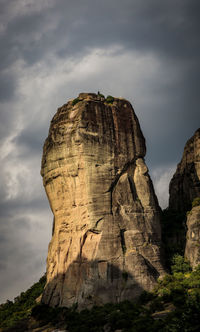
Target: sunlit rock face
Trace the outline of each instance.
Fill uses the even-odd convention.
[[[44,292],[42,301],[53,306],[71,306],[77,303],[80,308],[89,307],[94,304],[99,305],[108,302],[117,302],[127,299],[135,299],[143,289],[148,290],[152,289],[158,277],[164,273],[160,255],[160,210],[144,159],[145,153],[145,141],[137,118],[131,105],[127,100],[116,98],[108,104],[103,96],[89,93],[81,93],[78,100],[69,102],[58,109],[51,122],[49,133],[44,145],[41,173],[44,185],[54,217],[54,222],[52,238],[49,246],[47,262],[47,282]]]
[[[170,183],[169,194],[170,192],[169,208],[180,212],[184,212],[191,209],[193,199],[200,196],[200,127],[195,133],[188,141],[185,146],[183,156],[181,162],[178,164],[177,169]]]
[[[194,268],[199,264],[200,264],[200,206],[195,206],[197,207],[193,207],[187,217],[187,230],[186,241],[185,256],[187,260],[189,260],[190,263],[193,269]]]

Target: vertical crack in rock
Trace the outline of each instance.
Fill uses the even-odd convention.
[[[79,257],[81,261],[82,255],[82,250],[86,240],[87,236],[87,231],[83,236],[82,240],[81,238],[80,241],[80,254]]]
[[[53,236],[55,228],[55,218],[53,218],[52,232],[52,236]]]
[[[132,195],[134,201],[138,198],[136,190],[132,177],[128,176],[128,179]]]
[[[121,245],[123,253],[124,255],[126,252],[126,247],[125,243],[124,232],[127,230],[125,229],[120,229],[120,235],[121,241]]]
[[[144,159],[146,151],[145,140],[135,113],[131,105],[127,100],[115,97],[112,104],[95,94],[81,93],[77,102],[70,101],[58,109],[51,123],[48,137],[44,143],[41,173],[45,189],[54,217],[54,222],[52,238],[49,246],[47,262],[47,284],[43,294],[42,302],[53,306],[60,305],[69,307],[77,303],[80,309],[111,302],[136,299],[144,289],[151,290],[155,285],[157,276],[164,273],[160,252],[160,220],[159,207]],[[123,279],[128,275],[126,283]]]
[[[116,175],[114,180],[111,184],[107,192],[110,192],[110,213],[113,214],[112,207],[112,201],[113,201],[112,197],[113,191],[120,178],[128,169],[131,165],[135,166],[135,163],[138,158],[142,158],[139,156],[134,158],[130,161],[129,161],[124,165],[122,170]],[[128,177],[131,189],[133,196],[133,198],[136,198],[136,191],[134,191],[134,184],[131,177],[130,176]]]
[[[70,248],[72,244],[72,239],[71,237],[69,244],[65,258],[64,263],[67,263],[70,250]]]

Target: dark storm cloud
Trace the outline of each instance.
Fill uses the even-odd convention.
[[[1,65],[3,69],[18,59],[23,59],[29,66],[33,64],[51,53],[62,57],[71,56],[83,56],[88,50],[88,48],[99,47],[105,47],[114,44],[121,44],[127,49],[134,49],[145,52],[152,52],[178,61],[197,60],[199,55],[199,41],[198,32],[200,29],[200,22],[199,17],[200,3],[194,0],[186,1],[182,0],[174,1],[160,2],[156,0],[144,1],[86,1],[82,2],[78,1],[74,1],[70,3],[63,0],[59,0],[52,6],[40,12],[32,13],[32,15],[18,15],[6,26],[5,30],[2,34],[1,46]],[[15,86],[10,87],[8,97]]]
[[[44,124],[40,124],[40,123],[36,126],[30,125],[17,136],[15,140],[16,144],[20,146],[25,149],[24,154],[29,154],[31,150],[32,155],[34,153],[38,154],[39,150],[41,155],[42,155],[43,142],[46,137],[45,135],[47,130],[46,130],[44,135]]]
[[[22,217],[18,217],[13,221],[8,218],[3,220],[5,222],[0,224],[0,271],[1,293],[1,299],[12,298],[17,295],[15,289],[16,287],[22,291],[29,287],[33,281],[37,281],[40,276],[44,273],[44,266],[43,262],[45,258],[45,248],[43,247],[38,248],[34,245],[34,241],[29,238],[30,226],[31,225],[30,221]],[[16,285],[13,289],[13,280],[15,280]],[[37,230],[42,233],[41,229]]]
[[[156,125],[154,131],[147,127],[147,133],[150,129],[150,136],[147,137],[147,142],[151,146],[148,152],[149,164],[153,167],[160,162],[164,164],[173,162],[177,163],[180,161],[186,141],[193,135],[195,131],[200,125],[200,111],[199,113],[200,97],[199,90],[200,72],[198,63],[193,63],[191,67],[184,72],[184,68],[180,68],[178,72],[182,73],[178,75],[178,79],[176,83],[172,81],[170,86],[165,89],[162,87],[153,93],[155,100],[161,96],[163,101],[162,105],[156,106],[154,110],[152,108],[152,120],[156,119],[151,123]]]
[[[4,101],[9,99],[12,95],[15,89],[15,83],[10,75],[4,74],[2,72],[0,79],[0,87],[1,85],[0,94],[0,101]]]
[[[25,201],[24,198],[20,199],[19,197],[16,199],[11,201],[7,201],[2,203],[0,203],[0,207],[1,215],[2,218],[7,217],[12,217],[13,214],[15,214],[19,213],[19,208],[20,206],[20,211],[23,211],[24,213],[28,213],[28,212],[33,214],[38,211],[40,211],[47,208],[47,202],[44,196],[44,192],[41,192],[37,194],[41,195],[37,199],[29,201]]]
[[[0,229],[0,258],[2,299],[11,298],[19,293],[20,289],[25,289],[27,284],[37,280],[43,270],[48,239],[46,235],[51,233],[52,216],[48,208],[39,173],[43,142],[47,135],[50,119],[57,107],[80,90],[103,89],[114,93],[123,92],[125,97],[132,101],[136,100],[136,111],[146,138],[148,150],[147,159],[150,168],[175,165],[180,159],[185,142],[199,126],[200,120],[199,106],[200,102],[199,85],[200,70],[199,61],[200,2],[195,0],[160,1],[156,0],[92,0],[79,1],[53,0],[42,1],[0,0],[1,17],[0,22],[0,58],[0,136],[3,145],[0,193],[1,224]],[[87,75],[87,71],[96,66],[90,63],[84,72],[75,72],[74,77],[69,76],[86,56],[95,49],[101,49],[108,53],[107,58],[112,60],[103,72],[105,66],[94,76]],[[146,56],[143,60],[144,68],[138,67],[142,79],[129,76],[137,72],[138,63],[130,62],[130,54],[137,55],[136,60]],[[57,72],[57,63],[69,64],[65,61],[70,59],[72,68],[63,66],[67,80],[62,82],[62,70]],[[169,179],[166,167],[166,176],[160,184],[164,186]],[[126,55],[124,62],[117,62],[117,58],[122,58]],[[51,71],[57,86],[52,85]],[[160,64],[154,69],[154,62]],[[104,59],[103,66],[108,63]]]

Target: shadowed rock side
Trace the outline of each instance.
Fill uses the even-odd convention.
[[[170,183],[169,191],[170,195],[169,202],[169,208],[182,216],[182,221],[180,220],[182,227],[179,231],[182,237],[183,249],[185,249],[185,256],[190,262],[192,267],[194,267],[200,263],[199,249],[200,241],[200,207],[192,207],[192,203],[195,198],[200,197],[200,129],[198,129],[192,137],[187,142],[185,146],[181,162],[178,164],[177,169]],[[176,231],[175,228],[172,237],[178,242]],[[186,211],[188,211],[191,210],[189,214],[186,215]],[[172,224],[173,220],[171,220]]]
[[[132,299],[140,294],[142,289],[151,290],[158,276],[164,274],[160,256],[160,211],[151,181],[144,161],[145,151],[145,141],[136,116],[131,105],[127,100],[115,98],[112,104],[108,104],[104,98],[94,94],[81,93],[77,104],[71,101],[59,108],[51,123],[48,137],[45,142],[44,146],[41,172],[45,189],[54,215],[54,222],[52,239],[49,245],[47,264],[47,282],[42,301],[53,306],[70,306],[77,302],[80,309],[95,304],[99,305],[108,302],[117,302],[127,299]],[[125,283],[123,279],[130,275],[129,281]]]
[[[178,164],[177,169],[170,183],[169,192],[170,196],[169,201],[169,208],[181,212],[185,212],[191,209],[193,199],[199,196],[200,198],[200,127],[195,133],[188,141],[185,146],[183,156],[181,162]]]
[[[197,207],[193,207],[187,217],[187,233],[186,240],[185,257],[189,260],[192,267],[193,268],[195,268],[199,263],[200,265],[200,206],[195,206]]]

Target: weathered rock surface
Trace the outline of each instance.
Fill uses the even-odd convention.
[[[188,141],[185,146],[183,156],[181,162],[178,164],[177,169],[170,183],[169,191],[170,195],[169,202],[169,208],[180,212],[184,212],[191,209],[193,199],[200,196],[200,127],[195,133]]]
[[[169,190],[170,194],[169,203],[169,209],[173,210],[177,213],[183,217],[181,223],[182,227],[179,231],[185,251],[185,256],[190,262],[192,267],[194,267],[200,263],[199,249],[200,247],[200,207],[198,206],[192,208],[192,203],[195,198],[200,197],[200,128],[195,133],[187,142],[185,146],[182,159],[180,163],[178,164],[177,169],[171,181]],[[171,236],[178,242],[176,232]],[[191,210],[189,214],[188,213],[186,217],[186,211],[188,211]]]
[[[81,93],[79,97],[79,101],[75,104],[71,101],[59,108],[51,123],[48,137],[45,142],[44,146],[41,172],[44,185],[54,217],[53,235],[49,246],[47,264],[47,282],[42,301],[53,306],[70,306],[77,303],[81,308],[96,304],[100,305],[107,302],[116,302],[137,297],[143,289],[150,290],[155,284],[157,277],[164,273],[160,255],[160,211],[151,181],[144,160],[146,150],[144,138],[137,118],[131,105],[127,100],[115,98],[113,104],[108,104],[104,98],[94,94]]]
[[[193,207],[187,217],[187,226],[188,230],[187,231],[186,240],[185,257],[189,260],[192,267],[193,268],[195,268],[199,263],[200,265],[200,206],[195,206],[197,207]]]

